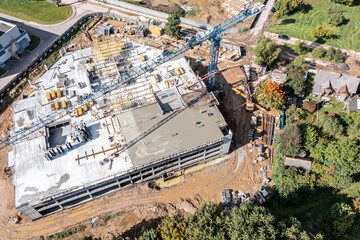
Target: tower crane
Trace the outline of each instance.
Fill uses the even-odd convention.
[[[135,67],[115,78],[108,83],[102,84],[102,86],[69,105],[67,109],[61,109],[56,111],[33,122],[20,130],[11,132],[6,138],[0,140],[0,149],[8,145],[16,142],[24,138],[37,131],[43,127],[60,119],[68,114],[70,114],[71,110],[79,107],[91,100],[97,99],[125,84],[129,83],[137,78],[154,69],[166,62],[173,59],[183,53],[208,40],[211,42],[210,47],[210,57],[209,61],[208,72],[211,73],[216,72],[221,37],[221,33],[232,27],[253,17],[265,10],[265,5],[257,2],[246,3],[243,10],[233,17],[206,31],[199,33],[184,43],[157,56]],[[215,74],[209,78],[209,89],[213,88],[215,81]]]

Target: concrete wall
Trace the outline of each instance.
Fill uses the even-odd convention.
[[[60,211],[64,209],[67,209],[102,196],[124,189],[132,187],[138,184],[161,178],[164,173],[185,169],[214,160],[229,152],[224,152],[224,148],[228,150],[227,144],[231,141],[232,133],[222,138],[201,146],[195,147],[187,151],[164,158],[158,161],[138,167],[114,177],[94,183],[66,193],[44,200],[39,203],[31,203],[28,205],[23,205],[17,208],[21,212],[32,220],[38,219]]]

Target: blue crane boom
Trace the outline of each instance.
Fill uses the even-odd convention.
[[[243,22],[265,10],[265,6],[257,2],[246,4],[243,10],[233,17],[206,31],[199,33],[184,43],[159,55],[124,73],[112,80],[108,83],[102,84],[100,88],[96,89],[91,93],[70,104],[67,109],[61,109],[56,111],[33,122],[29,125],[16,132],[12,132],[5,138],[0,140],[0,149],[8,145],[16,142],[35,132],[43,127],[60,119],[70,113],[71,109],[75,109],[81,106],[85,102],[87,102],[91,99],[97,99],[126,83],[129,83],[133,80],[156,68],[166,62],[173,59],[181,54],[205,41],[210,40],[211,42],[209,69],[209,73],[216,71],[218,54],[220,43],[220,36],[223,32],[241,22]],[[215,78],[210,78],[210,88],[214,85]]]

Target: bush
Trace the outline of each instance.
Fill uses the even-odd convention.
[[[316,108],[317,108],[317,104],[316,101],[312,100],[311,101],[307,101],[303,103],[302,108],[307,111],[311,113],[315,112]]]
[[[333,32],[330,27],[327,26],[317,25],[316,28],[311,31],[311,34],[314,38],[319,39],[326,38],[330,38],[333,34]]]
[[[354,4],[354,0],[331,0],[332,2],[346,5],[351,6]]]
[[[330,212],[331,218],[333,221],[333,229],[335,234],[340,236],[341,235],[348,231],[353,226],[356,214],[355,213],[352,209],[351,206],[345,203],[336,203],[330,208]]]
[[[303,117],[304,113],[302,109],[301,108],[297,108],[295,105],[291,105],[286,111],[286,122],[288,123],[292,123],[296,121],[298,121]]]
[[[318,134],[317,130],[314,126],[310,125],[305,125],[304,123],[301,128],[302,131],[303,145],[305,149],[305,150],[310,151],[314,148],[318,141]]]
[[[328,12],[328,20],[329,24],[336,26],[338,26],[342,24],[344,20],[345,19],[342,11],[337,10],[336,6],[331,6]]]
[[[319,47],[315,49],[312,51],[312,54],[315,59],[316,58],[323,58],[325,56],[326,52],[324,48],[323,47]]]
[[[302,142],[300,130],[298,126],[294,124],[287,124],[280,132],[279,137],[280,149],[281,153],[285,155],[292,156],[292,157],[299,153],[300,150],[302,146],[301,143]]]

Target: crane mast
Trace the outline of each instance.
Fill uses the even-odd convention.
[[[265,10],[265,6],[257,2],[253,2],[245,4],[245,5],[243,10],[233,17],[208,30],[207,30],[196,35],[184,43],[157,56],[126,72],[115,78],[108,83],[102,84],[101,87],[86,95],[69,105],[67,109],[61,109],[54,112],[35,121],[28,126],[16,132],[12,132],[5,138],[0,140],[0,149],[10,144],[12,144],[26,137],[47,125],[57,121],[71,112],[71,110],[83,105],[84,102],[87,102],[91,99],[97,99],[109,92],[120,87],[124,84],[129,83],[137,78],[158,67],[164,63],[173,59],[205,41],[210,40],[211,44],[208,71],[211,73],[216,71],[221,37],[221,33],[232,27],[253,17]],[[209,88],[212,89],[215,83],[215,74],[209,78]]]

